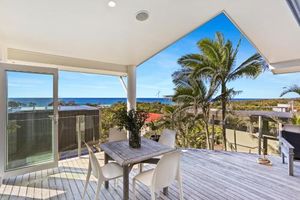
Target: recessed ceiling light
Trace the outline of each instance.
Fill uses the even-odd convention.
[[[109,7],[115,7],[116,6],[116,2],[114,1],[109,1],[108,4]]]
[[[139,21],[144,21],[148,19],[149,17],[149,12],[145,10],[141,10],[143,11],[139,11],[136,15],[136,19]]]

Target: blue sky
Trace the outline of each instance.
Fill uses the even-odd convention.
[[[170,46],[138,67],[137,72],[137,97],[157,97],[158,92],[160,96],[173,94],[173,90],[174,86],[171,77],[172,73],[180,68],[177,61],[182,55],[199,52],[196,45],[198,41],[204,38],[213,38],[217,31],[222,32],[226,38],[231,40],[235,45],[241,37],[242,41],[237,58],[237,65],[255,53],[256,51],[243,35],[239,31],[229,20],[223,13],[207,23],[198,28]],[[67,72],[59,72],[59,97],[127,97],[119,81],[118,77],[90,74]],[[296,84],[300,85],[300,73],[291,74],[275,75],[268,71],[254,80],[250,79],[240,79],[230,83],[230,87],[243,91],[237,98],[278,98],[283,88],[290,85]],[[9,74],[8,80],[9,88],[9,97],[47,97],[51,96],[51,80],[48,76],[21,74]],[[285,97],[297,97],[293,93]]]

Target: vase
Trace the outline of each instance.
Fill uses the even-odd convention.
[[[150,138],[152,140],[158,142],[160,137],[160,135],[151,135]]]
[[[129,134],[129,146],[133,148],[140,148],[141,146],[141,137],[140,132],[134,132],[130,131]]]

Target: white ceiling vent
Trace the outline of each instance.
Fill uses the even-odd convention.
[[[141,10],[143,11],[139,11],[136,15],[136,19],[139,21],[146,21],[149,17],[149,12],[145,10]]]

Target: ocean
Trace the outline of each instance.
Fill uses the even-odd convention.
[[[109,106],[115,103],[121,102],[126,103],[128,99],[124,98],[59,98],[59,101],[67,103],[69,102],[73,102],[78,105],[94,104],[106,106]],[[36,106],[40,106],[42,107],[47,106],[52,103],[52,99],[50,98],[9,98],[9,101],[14,101],[24,105],[25,106],[29,106],[27,105],[33,104]],[[166,104],[172,104],[172,103],[171,99],[167,98],[137,98],[137,102],[148,103],[161,102],[159,103]]]
[[[109,106],[116,103],[121,102],[126,103],[127,99],[125,98],[59,98],[59,101],[66,103],[70,102],[74,102],[77,105],[82,105],[93,104],[105,106]],[[9,98],[9,101],[12,101],[17,102],[22,105],[23,103],[23,106],[28,106],[33,103],[35,106],[39,106],[42,107],[47,106],[52,103],[52,99],[50,98]],[[137,102],[146,103],[151,103],[158,102],[164,104],[170,105],[173,104],[172,100],[169,98],[137,98]],[[240,101],[259,100],[263,100],[265,99],[253,98],[234,98],[230,100],[233,101]]]

